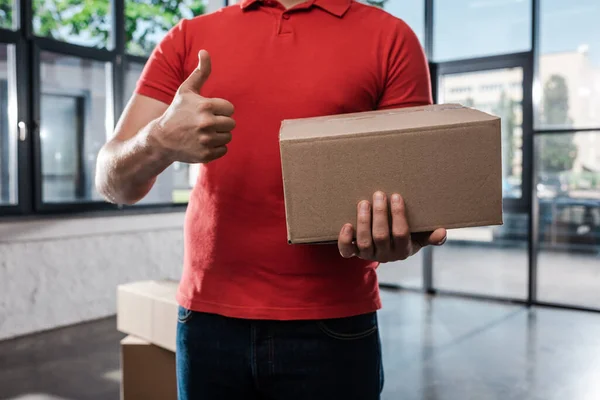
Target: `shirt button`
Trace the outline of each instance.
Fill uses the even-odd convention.
[[[289,20],[290,19],[290,15],[288,14],[283,14],[282,18],[286,20]]]

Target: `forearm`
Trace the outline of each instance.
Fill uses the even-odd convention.
[[[112,140],[103,147],[98,156],[96,176],[96,188],[108,201],[118,204],[134,204],[145,196],[151,189],[158,175],[166,169],[172,162],[153,139],[153,136],[159,128],[154,120],[128,140]]]

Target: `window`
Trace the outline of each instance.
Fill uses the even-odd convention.
[[[152,189],[145,198],[141,200],[139,204],[157,204],[184,203],[188,202],[190,193],[195,183],[198,172],[198,166],[176,162],[160,174]],[[143,69],[143,65],[136,63],[129,63],[127,68],[125,90],[127,100],[133,93],[138,79]]]
[[[410,1],[402,0],[386,0],[382,1],[368,1],[368,3],[381,6],[389,13],[405,21],[413,30],[419,39],[422,45],[424,45],[425,29],[425,4],[424,0],[414,0]]]
[[[522,116],[523,112],[521,102],[523,95],[522,83],[523,79],[523,73],[521,68],[509,68],[486,71],[443,75],[440,81],[441,102],[448,103],[458,103],[497,115],[502,118],[503,151],[503,193],[505,198],[522,198]]]
[[[434,0],[434,61],[445,61],[519,52],[530,50],[531,46],[531,0]]]
[[[386,285],[399,286],[404,288],[421,289],[423,288],[423,275],[422,271],[423,257],[423,252],[419,252],[414,256],[400,262],[384,263],[377,268],[377,273],[379,282]]]
[[[472,293],[489,296],[519,299],[526,299],[528,276],[527,240],[529,229],[529,218],[527,214],[505,211],[503,216],[504,224],[499,226],[471,228],[452,230],[448,231],[448,243],[444,246],[433,249],[434,283],[436,288],[455,292]]]
[[[62,41],[85,46],[104,48],[110,47],[112,36],[112,2],[108,0],[77,1],[67,0],[33,0],[33,24],[35,35],[47,37]]]
[[[16,29],[16,11],[17,9],[13,1],[14,0],[0,0],[0,28],[9,29]]]
[[[600,283],[598,271],[600,252],[600,132],[578,132],[571,134],[537,134],[536,143],[537,180],[536,185],[539,200],[538,215],[538,223],[540,247],[539,262],[539,300],[596,308],[600,308],[597,288]]]
[[[125,0],[125,16],[126,46],[128,54],[144,56],[149,55],[154,48],[168,31],[171,28],[182,19],[187,18],[191,18],[204,13],[207,5],[205,1],[201,0],[187,0],[165,1],[141,0]]]
[[[14,65],[15,57],[14,46],[10,45],[0,44],[0,205],[13,205],[17,203],[17,158],[16,115],[16,89],[14,73]]]
[[[444,246],[433,250],[434,282],[436,288],[446,290],[482,294],[488,296],[515,298],[525,298],[527,294],[527,240],[529,229],[529,219],[528,214],[505,209],[504,216],[504,225],[498,226],[451,230],[448,235],[448,243]],[[507,199],[521,199],[523,195],[523,178],[522,138],[523,111],[521,103],[523,96],[523,70],[520,66],[512,68],[500,68],[481,71],[442,74],[440,81],[440,102],[449,103],[458,103],[485,111],[502,117],[503,197]],[[481,266],[485,258],[485,269]]]
[[[95,190],[94,182],[96,155],[106,140],[108,129],[112,129],[112,121],[108,113],[106,84],[110,66],[105,63],[43,51],[41,55],[41,92],[40,104],[41,110],[39,131],[41,147],[42,199],[44,203],[95,201],[103,200]]]
[[[596,0],[575,0],[571,1],[553,0],[540,0],[540,10],[539,55],[538,61],[539,71],[539,84],[536,90],[536,126],[540,129],[600,128],[600,63],[600,26],[597,22],[600,17],[600,3]]]
[[[123,101],[129,98],[149,54],[168,31],[184,18],[192,18],[209,10],[215,11],[224,5],[224,0],[85,0],[0,0],[0,134],[0,213],[4,215],[74,212],[105,209],[118,210],[119,206],[107,203],[95,189],[96,155],[114,131],[115,116],[122,112]],[[199,172],[199,166],[175,163],[159,176],[151,192],[139,204],[147,206],[186,204]],[[31,16],[25,26],[20,26],[20,10]],[[124,25],[115,27],[115,21]]]

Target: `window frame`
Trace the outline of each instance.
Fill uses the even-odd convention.
[[[31,93],[28,83],[28,67],[29,63],[28,56],[30,46],[24,35],[27,31],[27,21],[29,15],[23,4],[18,4],[19,9],[14,11],[19,19],[19,30],[0,29],[0,44],[4,45],[13,46],[15,55],[15,71],[8,71],[16,76],[16,87],[27,87],[29,90],[16,90],[17,111],[16,116],[17,123],[24,123],[26,128],[31,126],[27,109]],[[29,214],[33,211],[32,196],[30,151],[31,145],[29,133],[25,132],[17,138],[17,200],[15,204],[0,204],[0,215],[11,216]],[[19,132],[19,127],[11,127]],[[7,94],[11,95],[9,86]]]
[[[40,75],[41,69],[41,52],[47,51],[60,55],[69,56],[107,63],[111,66],[107,79],[107,113],[111,113],[113,128],[124,109],[129,95],[125,93],[126,66],[128,62],[143,64],[147,63],[148,57],[127,54],[125,39],[125,0],[111,0],[112,16],[112,34],[106,48],[84,46],[35,35],[33,27],[33,3],[28,0],[18,0],[14,14],[19,19],[16,30],[0,28],[0,44],[14,45],[16,56],[16,71],[8,71],[17,75],[17,87],[24,87],[28,90],[17,90],[17,119],[26,129],[26,134],[18,140],[17,159],[17,202],[13,204],[0,204],[0,219],[52,215],[76,214],[81,215],[102,213],[104,215],[121,214],[158,213],[186,210],[187,203],[168,202],[132,205],[118,205],[100,201],[83,201],[59,203],[48,203],[43,201],[42,187],[43,183],[41,160],[40,120],[42,87]],[[226,6],[228,1],[215,1],[212,6]],[[207,12],[210,12],[211,4],[209,2]]]
[[[481,72],[493,70],[512,68],[521,68],[523,72],[522,90],[523,94],[522,105],[523,109],[522,134],[523,143],[522,148],[523,159],[522,172],[522,192],[520,198],[503,198],[503,207],[505,212],[527,213],[530,207],[531,199],[529,195],[532,189],[532,177],[529,172],[533,166],[533,161],[529,155],[533,153],[532,110],[532,91],[527,89],[531,87],[533,80],[532,59],[532,52],[525,52],[512,54],[438,63],[434,79],[438,89],[440,84],[440,80],[446,75]],[[439,94],[436,89],[436,95],[435,99],[439,99]]]

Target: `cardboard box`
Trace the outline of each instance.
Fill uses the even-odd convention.
[[[128,336],[121,341],[121,369],[122,373],[121,390],[121,400],[177,400],[176,366],[175,353],[169,351],[156,346],[142,339],[132,336]]]
[[[356,207],[359,201],[372,198],[373,193],[380,190],[390,195],[396,191],[404,197],[410,226],[413,232],[428,231],[441,227],[456,228],[502,224],[501,118],[455,104],[448,104],[282,121],[280,133],[280,142],[288,237],[289,243],[312,243],[336,241],[342,226],[346,223],[356,223]]]
[[[174,352],[176,348],[176,336],[178,305],[175,298],[178,285],[176,281],[142,281],[117,286],[117,329],[124,333],[136,336],[153,344]]]

